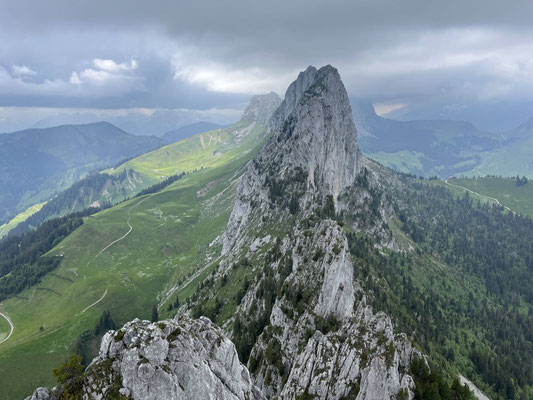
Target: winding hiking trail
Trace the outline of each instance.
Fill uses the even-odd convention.
[[[0,311],[0,316],[1,316],[7,320],[10,326],[10,332],[7,337],[3,339],[0,343],[1,344],[7,341],[13,333],[14,329],[14,325],[9,317],[5,314],[1,312]]]
[[[130,224],[131,212],[132,210],[146,200],[146,198],[144,198],[136,204],[131,207],[128,211],[128,218],[126,222],[129,228],[129,229],[124,235],[108,244],[90,261],[89,261],[87,265],[91,263],[99,256],[105,251],[113,245],[119,242],[125,238],[132,232],[133,228],[134,227]]]
[[[444,182],[448,185],[457,187],[463,189],[480,197],[484,197],[490,200],[491,200],[495,201],[498,205],[504,208],[510,212],[514,214],[516,214],[515,212],[508,207],[504,205],[496,198],[481,194],[467,188],[463,186],[449,183],[447,179]]]
[[[146,200],[146,197],[131,207],[128,211],[128,217],[126,222],[129,228],[129,229],[124,235],[105,246],[92,260],[87,263],[87,266],[92,262],[105,251],[113,245],[127,237],[132,231],[134,227],[130,224],[131,212],[132,210]],[[101,298],[84,309],[81,313],[82,314],[89,309],[96,305],[104,299],[108,292],[108,288],[106,288]]]
[[[103,300],[106,295],[108,291],[108,289],[106,288],[104,293],[101,297],[101,298],[87,307],[82,311],[82,314],[86,311],[92,307],[96,305],[101,301]]]
[[[129,234],[133,229],[133,228],[130,224],[128,219],[127,223],[129,227],[129,230],[121,237],[110,243],[97,254],[93,260],[95,259],[106,250],[114,244],[122,240],[129,235]]]

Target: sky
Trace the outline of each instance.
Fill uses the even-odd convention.
[[[369,99],[379,112],[437,105],[451,109],[476,105],[514,102],[533,103],[533,2],[518,0],[507,2],[491,0],[447,1],[380,0],[322,1],[313,0],[225,1],[67,0],[0,0],[0,132],[15,126],[30,125],[44,116],[81,110],[97,110],[107,113],[141,110],[145,113],[166,109],[199,110],[214,116],[238,115],[252,95],[274,90],[281,95],[298,73],[309,65],[331,64],[339,69],[350,96]]]

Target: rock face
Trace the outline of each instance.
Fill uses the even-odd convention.
[[[99,357],[90,365],[86,391],[91,398],[99,398],[118,382],[121,386],[120,393],[139,399],[187,398],[226,399],[296,398],[373,400],[405,398],[413,399],[414,382],[408,371],[413,358],[421,356],[404,335],[395,333],[391,319],[383,313],[373,313],[357,279],[358,266],[354,264],[345,230],[364,232],[380,239],[381,246],[390,246],[385,220],[390,212],[378,194],[379,184],[377,175],[368,170],[357,146],[357,133],[345,88],[336,69],[328,66],[318,69],[309,66],[288,89],[285,98],[268,122],[272,135],[256,159],[250,162],[240,182],[231,216],[221,239],[223,246],[221,259],[209,280],[179,312],[184,315],[213,299],[215,289],[240,265],[239,273],[250,278],[235,303],[237,308],[233,316],[224,326],[231,334],[238,351],[224,333],[207,319],[171,321],[154,324],[135,320],[117,332],[108,333],[103,339]],[[252,119],[257,117],[256,107],[251,105],[246,112]],[[240,363],[237,354],[247,363],[247,368]],[[343,225],[336,220],[343,214]],[[267,96],[269,102],[275,100],[272,94]]]
[[[264,95],[256,95],[251,99],[249,104],[245,110],[243,115],[241,119],[247,121],[252,121],[257,122],[261,124],[266,125],[274,111],[277,109],[281,102],[281,100],[278,95],[274,91]]]
[[[263,214],[268,214],[275,204],[286,206],[291,202],[294,207],[306,210],[323,201],[329,194],[335,204],[340,193],[346,188],[353,184],[359,171],[361,155],[357,146],[357,134],[347,93],[336,69],[330,66],[326,66],[317,71],[313,66],[298,75],[298,79],[289,86],[284,100],[272,116],[268,125],[273,131],[272,137],[256,160],[250,164],[247,171],[243,177],[237,193],[235,205],[223,239],[223,253],[228,252],[235,244],[243,228],[247,225],[252,213],[252,207],[259,206]],[[292,198],[283,197],[288,193]],[[275,210],[278,215],[280,207]]]
[[[347,94],[337,70],[329,65],[318,70],[312,67],[301,73],[288,89],[284,100],[274,113],[268,125],[273,131],[271,138],[260,154],[249,166],[240,183],[233,211],[223,237],[223,274],[243,257],[257,260],[256,278],[243,299],[235,315],[237,329],[233,333],[235,342],[255,340],[250,352],[248,364],[256,385],[270,398],[291,399],[307,395],[320,399],[339,399],[348,396],[357,400],[394,399],[402,393],[412,400],[414,382],[407,372],[412,359],[422,355],[412,347],[405,335],[394,334],[391,319],[382,313],[374,314],[367,305],[360,285],[354,277],[358,266],[353,264],[345,231],[335,220],[340,211],[351,216],[351,228],[356,231],[365,229],[372,234],[379,233],[386,244],[388,239],[384,226],[387,210],[372,194],[379,184],[367,169],[357,146],[357,135]],[[373,201],[375,220],[365,228],[353,215],[370,213],[365,204]],[[257,338],[249,333],[246,327],[266,325]],[[265,296],[267,287],[283,288],[273,296]],[[270,232],[277,232],[277,241],[270,240]]]
[[[179,321],[169,320],[153,323],[137,320],[128,323],[118,331],[110,331],[102,339],[99,356],[87,368],[83,391],[85,399],[103,399],[115,390],[128,398],[161,400],[180,399],[264,399],[261,393],[252,383],[248,370],[240,363],[233,343],[208,319],[203,317],[195,320],[184,318]],[[41,400],[53,399],[55,395],[53,390],[38,388],[29,400]]]

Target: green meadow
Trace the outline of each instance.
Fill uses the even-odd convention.
[[[7,223],[0,226],[0,238],[6,235],[14,228],[20,223],[24,221],[29,217],[39,211],[47,202],[42,202],[44,203],[39,203],[34,205],[17,215]]]
[[[168,306],[178,295],[181,301],[195,291],[197,285],[214,269],[221,246],[211,244],[224,228],[231,213],[236,186],[248,160],[255,155],[263,142],[259,137],[263,127],[256,127],[252,134],[242,141],[235,141],[231,131],[219,130],[167,146],[128,162],[119,168],[131,168],[153,178],[154,182],[179,171],[194,171],[157,193],[128,200],[85,219],[84,224],[52,249],[47,255],[63,258],[58,268],[44,277],[40,283],[1,303],[0,310],[10,316],[15,326],[15,332],[9,340],[0,345],[0,385],[2,398],[22,398],[36,387],[55,384],[51,370],[73,353],[77,337],[86,330],[93,329],[104,310],[110,310],[112,318],[120,324],[135,318],[149,319],[153,305],[158,305],[161,318],[172,317],[175,313],[166,311]],[[9,327],[3,317],[0,321],[0,336]],[[29,378],[20,383],[21,371]]]
[[[481,178],[465,178],[451,179],[447,181],[427,181],[431,184],[444,185],[450,190],[460,196],[464,196],[467,191],[473,199],[479,200],[483,203],[498,204],[510,211],[527,216],[533,217],[533,181],[523,186],[516,186],[516,179],[495,177],[483,177]]]

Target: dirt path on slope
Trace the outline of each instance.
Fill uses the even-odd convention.
[[[92,262],[105,251],[113,245],[127,237],[132,231],[134,227],[130,224],[131,212],[132,210],[143,202],[146,198],[133,205],[128,211],[128,217],[126,222],[129,228],[129,230],[121,237],[113,241],[103,248],[87,265],[88,265]],[[81,313],[82,314],[89,309],[96,305],[104,299],[108,292],[108,288],[106,288],[101,298],[84,309]]]
[[[448,180],[443,181],[448,185],[453,186],[464,189],[465,190],[478,196],[487,198],[494,201],[500,206],[504,208],[510,212],[514,214],[516,214],[515,212],[508,207],[504,205],[496,198],[481,194],[467,188],[463,186],[458,185],[449,183]]]
[[[108,289],[106,288],[104,293],[101,297],[101,298],[87,307],[82,311],[82,314],[86,311],[92,307],[96,305],[103,300],[106,295],[108,291]]]
[[[1,316],[7,320],[10,326],[10,332],[7,337],[3,339],[0,343],[1,344],[7,341],[13,333],[14,329],[14,325],[9,317],[5,314],[1,312],[0,311],[0,316]]]
[[[131,213],[132,210],[146,200],[146,198],[133,205],[128,211],[128,218],[126,222],[129,228],[129,230],[121,237],[113,241],[104,247],[87,265],[91,263],[105,251],[111,247],[113,245],[121,241],[125,238],[133,231],[133,227],[130,223]]]

